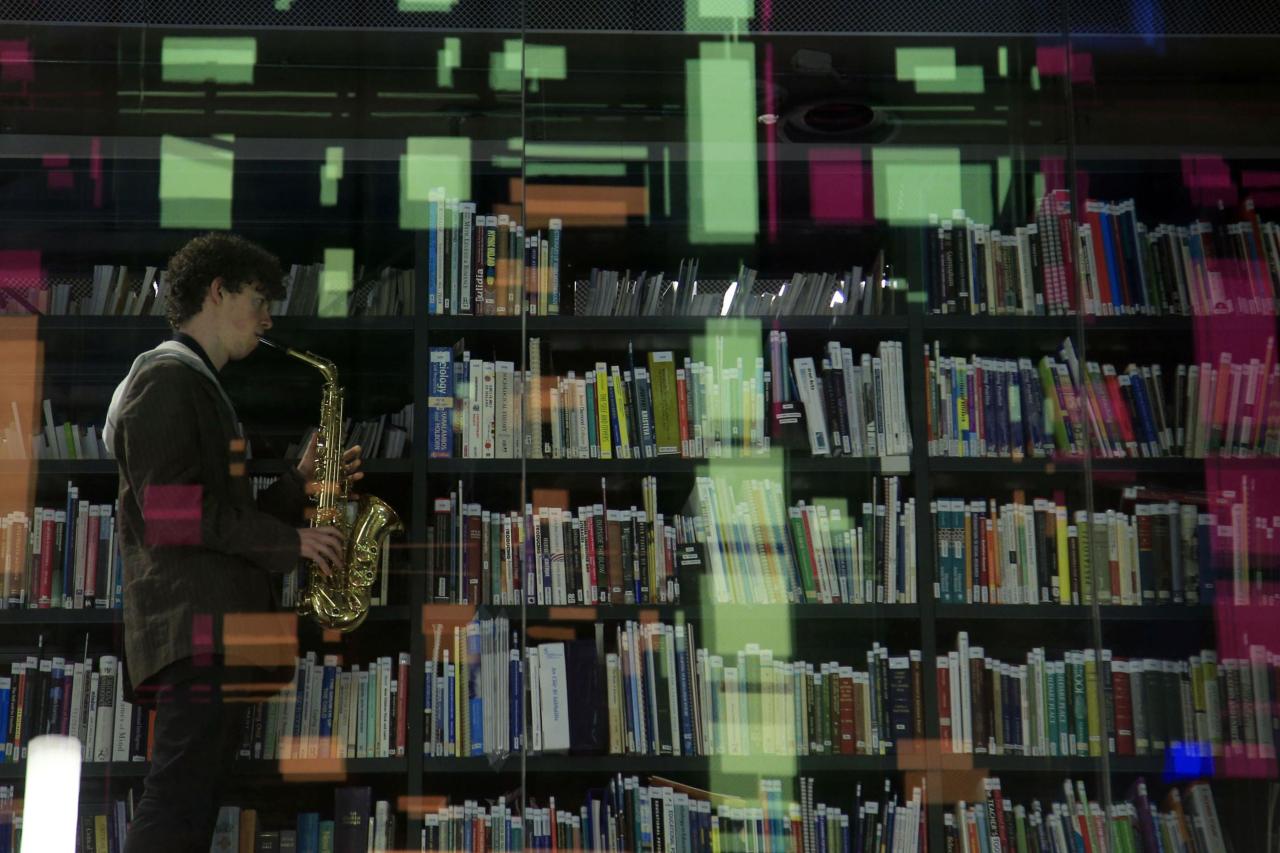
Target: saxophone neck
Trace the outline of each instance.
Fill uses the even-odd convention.
[[[282,352],[311,366],[321,372],[327,382],[336,384],[338,375],[336,365],[331,361],[323,357],[307,351],[298,350],[265,337],[257,338],[262,344]]]

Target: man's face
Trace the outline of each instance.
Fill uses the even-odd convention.
[[[222,341],[230,360],[238,360],[248,356],[257,346],[259,337],[272,327],[268,301],[256,282],[246,285],[238,292],[224,291],[224,301],[219,315]]]

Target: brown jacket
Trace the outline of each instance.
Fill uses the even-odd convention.
[[[298,564],[300,541],[296,526],[301,524],[306,501],[301,477],[291,468],[255,502],[238,443],[235,415],[210,377],[177,359],[161,359],[147,364],[134,374],[113,412],[115,420],[111,446],[120,468],[119,533],[123,555],[126,686],[135,690],[168,666],[220,662],[224,648],[222,633],[225,614],[263,612],[277,609],[279,581]]]

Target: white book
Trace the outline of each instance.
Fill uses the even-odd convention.
[[[480,426],[481,432],[480,436],[483,458],[488,459],[495,459],[495,426],[496,404],[495,391],[496,379],[494,362],[484,361],[482,365],[481,384],[481,413]]]
[[[530,696],[529,702],[530,714],[529,722],[530,749],[537,754],[543,750],[541,700],[540,646],[530,646],[527,650],[527,682],[529,686]]]
[[[495,444],[495,458],[510,459],[518,456],[515,440],[515,428],[519,403],[515,395],[515,378],[513,361],[497,361],[495,365]]]
[[[114,682],[115,693],[114,724],[114,734],[112,750],[112,760],[118,762],[126,762],[130,760],[130,742],[132,723],[132,703],[126,701],[123,696],[123,674],[118,668]]]
[[[96,712],[94,761],[101,762],[112,761],[115,727],[115,705],[117,674],[117,657],[110,655],[103,655],[100,660],[100,672],[97,691],[98,701]]]
[[[812,454],[816,456],[825,456],[830,454],[829,437],[826,426],[827,422],[814,361],[812,357],[793,358],[794,373],[798,392],[805,411],[806,426]]]
[[[379,696],[380,710],[377,749],[376,757],[384,758],[389,757],[390,749],[390,715],[391,703],[392,659],[388,655],[378,659],[379,669]]]
[[[542,734],[542,751],[547,752],[567,752],[570,747],[568,717],[567,670],[564,643],[550,643],[539,646],[539,665],[540,711]]]
[[[306,751],[298,757],[310,759],[319,758],[319,732],[322,709],[322,687],[324,675],[324,663],[311,663],[307,682],[304,708],[303,739]]]
[[[355,674],[356,691],[356,730],[354,734],[356,758],[369,758],[367,741],[364,735],[367,729],[369,711],[368,692],[370,676],[369,671],[360,671]],[[350,750],[347,755],[351,757]]]
[[[82,757],[84,737],[82,727],[86,681],[86,674],[84,662],[75,662],[72,667],[72,688],[69,700],[70,706],[68,724],[68,732],[70,736],[78,739],[81,743]],[[0,691],[7,689],[9,685],[9,678],[0,678]]]

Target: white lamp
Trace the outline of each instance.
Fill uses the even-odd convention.
[[[74,853],[75,846],[81,764],[81,744],[78,739],[59,735],[44,735],[35,738],[29,743],[23,804],[23,825],[21,853]]]

